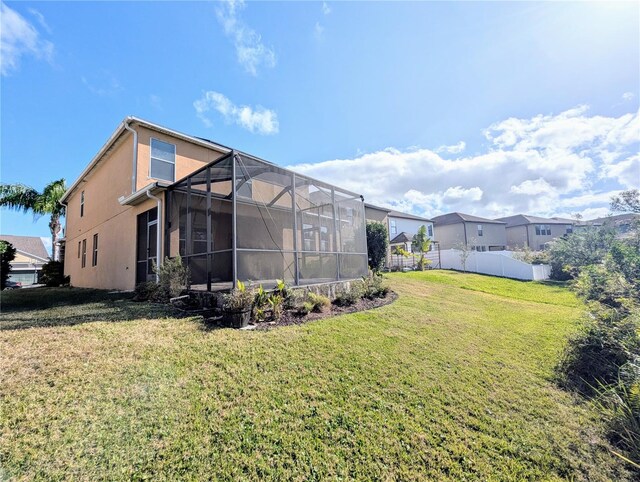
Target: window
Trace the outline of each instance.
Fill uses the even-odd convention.
[[[173,182],[175,179],[175,166],[176,146],[153,138],[151,140],[150,167],[150,177],[153,178]]]
[[[85,239],[83,240],[82,241],[82,247],[81,266],[83,269],[86,265],[86,239]]]
[[[551,235],[551,230],[550,225],[546,225],[542,224],[544,225],[536,225],[535,228],[536,235],[540,236]]]
[[[81,255],[81,241],[78,241],[78,259],[80,259]]]
[[[477,224],[477,232],[479,237],[482,237],[483,235],[483,225],[479,224],[478,226]]]
[[[93,243],[92,262],[92,266],[96,266],[97,265],[98,253],[98,234],[94,234],[93,239]]]
[[[429,237],[433,237],[433,227],[430,223],[427,227],[427,233]]]
[[[396,221],[394,220],[390,220],[390,232],[392,235],[396,235],[397,233],[397,228]]]
[[[237,193],[238,197],[244,197],[250,199],[254,198],[253,197],[253,193],[252,180],[251,179],[247,180],[243,183],[237,188]]]
[[[85,193],[84,191],[81,192],[80,207],[80,217],[83,217],[84,213],[84,209]]]

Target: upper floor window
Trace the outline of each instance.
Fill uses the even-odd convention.
[[[479,237],[482,237],[483,235],[483,225],[479,224],[478,226],[477,224],[477,233]]]
[[[536,235],[543,235],[541,236],[547,235],[551,235],[551,230],[550,225],[546,225],[542,224],[543,225],[536,225],[535,228]]]
[[[394,220],[390,220],[390,234],[395,235],[397,234],[397,228],[396,221]]]
[[[152,138],[151,143],[150,172],[150,177],[153,178],[173,182],[175,179],[175,168],[176,146],[159,140]]]
[[[84,213],[84,212],[85,192],[83,191],[81,192],[80,205],[80,217],[83,217]]]
[[[430,223],[427,227],[427,233],[429,237],[433,237],[433,227]]]

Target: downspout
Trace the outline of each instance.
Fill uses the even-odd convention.
[[[132,194],[136,192],[137,188],[137,177],[138,143],[138,136],[137,132],[129,126],[129,122],[131,122],[131,118],[127,118],[123,123],[124,128],[129,131],[133,134],[133,153],[132,155],[133,165],[131,181],[131,190]]]
[[[157,227],[156,251],[157,255],[157,263],[156,263],[158,267],[162,265],[163,256],[162,255],[162,246],[161,242],[163,229],[161,229],[162,211],[162,200],[158,197],[154,195],[148,190],[146,193],[149,198],[156,200],[157,204],[157,218],[158,222]],[[159,276],[156,272],[156,281],[159,281]]]

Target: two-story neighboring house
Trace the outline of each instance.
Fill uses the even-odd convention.
[[[165,256],[173,257],[179,254],[190,269],[192,285],[202,289],[227,289],[238,280],[271,284],[277,279],[284,279],[290,284],[301,285],[359,278],[367,273],[365,210],[362,196],[280,167],[274,164],[214,142],[175,131],[135,117],[127,116],[64,195],[62,201],[66,205],[65,270],[73,286],[130,290],[139,282],[154,279],[153,264],[160,264]]]
[[[407,251],[412,252],[411,245],[414,236],[422,226],[426,226],[427,236],[429,239],[434,240],[434,229],[433,220],[415,215],[392,210],[388,214],[390,246],[402,245]]]
[[[550,241],[573,232],[575,223],[576,222],[569,219],[555,218],[547,218],[521,214],[505,217],[497,219],[506,223],[507,240],[507,244],[510,249],[514,249],[526,247],[536,251],[545,249]]]
[[[433,221],[435,225],[435,239],[439,244],[441,249],[454,249],[461,245],[470,246],[472,250],[481,251],[497,251],[506,249],[507,240],[505,227],[506,223],[504,222],[456,212],[433,217]]]

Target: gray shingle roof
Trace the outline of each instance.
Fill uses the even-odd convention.
[[[524,225],[531,224],[559,224],[563,225],[570,224],[577,224],[573,220],[561,218],[547,218],[536,216],[521,214],[506,217],[498,218],[498,220],[506,222],[508,227]]]
[[[392,210],[390,210],[389,213],[389,217],[393,217],[407,219],[416,220],[421,221],[432,222],[432,220],[424,217]]]
[[[414,236],[406,232],[402,232],[399,234],[390,241],[390,244],[396,244],[401,243],[412,242]]]
[[[0,239],[11,243],[16,250],[29,255],[46,260],[50,257],[40,237],[9,235],[0,235]]]
[[[463,222],[472,222],[486,224],[506,224],[505,222],[498,220],[489,219],[462,213],[454,212],[434,217],[433,221],[436,225],[444,225],[455,224]]]

